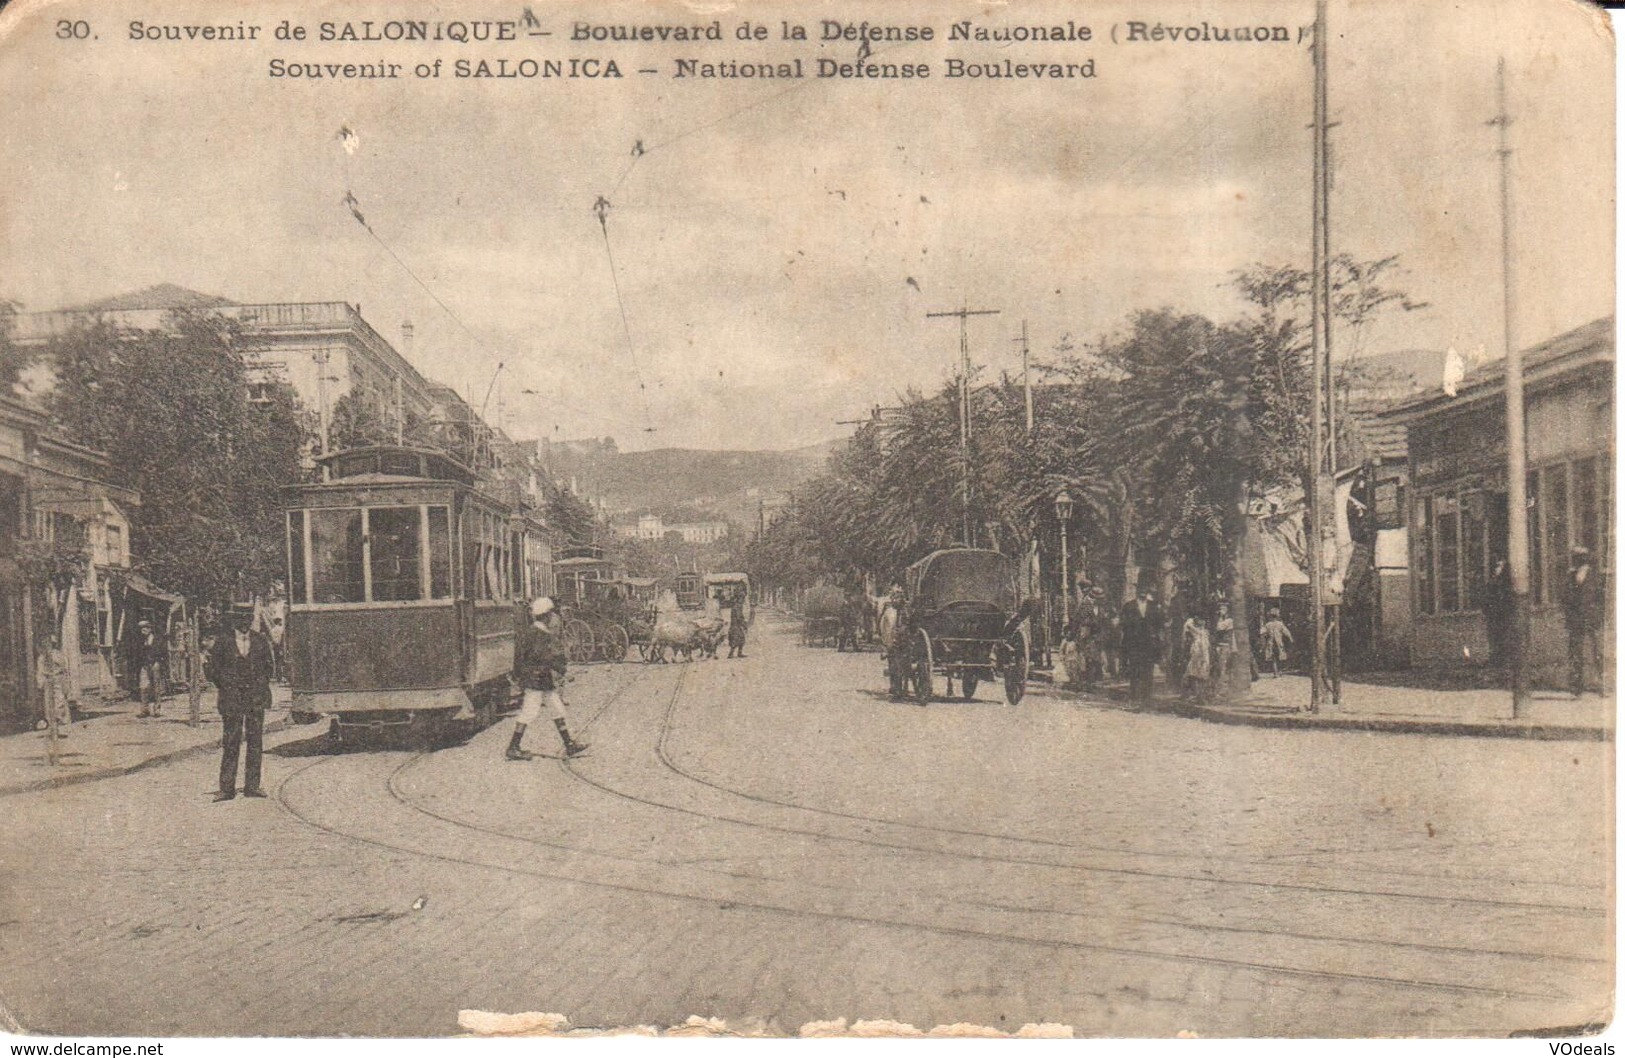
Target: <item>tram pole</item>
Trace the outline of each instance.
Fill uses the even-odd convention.
[[[1512,151],[1509,142],[1510,117],[1507,111],[1504,56],[1497,63],[1497,116],[1488,123],[1498,128],[1499,180],[1501,204],[1501,233],[1503,264],[1503,339],[1505,354],[1505,427],[1507,446],[1508,566],[1512,591],[1513,629],[1509,662],[1513,716],[1518,719],[1525,713],[1529,691],[1527,661],[1530,575],[1526,477],[1524,390],[1522,355],[1516,335],[1517,313],[1510,163]]]
[[[967,324],[967,317],[999,314],[1000,310],[970,310],[967,302],[958,310],[927,313],[926,318],[958,317],[960,324],[960,351],[959,400],[962,476],[961,491],[964,546],[973,547],[971,508],[970,415],[970,396],[969,381],[970,365]]]
[[[1328,512],[1323,509],[1321,483],[1324,470],[1324,395],[1327,353],[1329,349],[1329,321],[1326,314],[1328,249],[1325,222],[1327,117],[1326,108],[1326,0],[1317,0],[1313,46],[1314,92],[1312,248],[1312,361],[1310,435],[1306,496],[1310,603],[1313,623],[1309,712],[1319,712],[1325,669],[1325,643],[1326,631],[1322,525]]]

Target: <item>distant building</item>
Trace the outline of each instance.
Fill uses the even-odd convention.
[[[686,522],[666,523],[659,514],[642,514],[633,522],[624,522],[615,526],[616,535],[622,538],[655,541],[664,540],[668,533],[677,532],[685,544],[710,544],[725,540],[729,534],[728,522],[722,521]]]
[[[1482,610],[1485,584],[1496,561],[1507,555],[1507,519],[1504,361],[1490,363],[1466,374],[1450,397],[1441,388],[1398,404],[1391,417],[1407,427],[1409,455],[1408,539],[1413,615],[1411,658],[1417,664],[1448,665],[1486,656],[1488,645]],[[1593,321],[1524,352],[1531,625],[1530,668],[1536,679],[1549,684],[1562,681],[1566,650],[1560,592],[1572,546],[1589,547],[1611,593],[1613,570],[1612,479],[1614,363],[1614,319]],[[1612,664],[1613,628],[1603,638]]]

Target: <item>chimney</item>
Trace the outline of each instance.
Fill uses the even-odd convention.
[[[403,356],[409,358],[412,352],[414,333],[414,327],[410,320],[404,320],[401,325],[402,351]]]

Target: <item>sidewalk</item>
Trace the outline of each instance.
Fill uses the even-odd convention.
[[[219,749],[222,721],[215,707],[215,690],[211,685],[201,697],[199,726],[188,726],[189,701],[183,693],[164,700],[158,718],[137,719],[139,704],[132,700],[88,703],[58,746],[58,762],[53,765],[49,759],[47,731],[26,731],[0,736],[0,796],[112,777]],[[273,706],[267,715],[267,735],[291,726],[287,718],[288,687],[273,685]]]
[[[1309,679],[1302,675],[1258,679],[1244,702],[1200,704],[1179,699],[1159,680],[1153,701],[1146,708],[1221,723],[1284,728],[1310,728],[1562,740],[1613,741],[1615,723],[1615,698],[1588,694],[1577,701],[1565,692],[1534,690],[1522,717],[1512,718],[1510,693],[1502,690],[1433,690],[1343,681],[1341,702],[1334,706],[1327,696],[1317,714],[1303,711],[1309,700]],[[1107,687],[1107,695],[1126,702],[1126,684]]]

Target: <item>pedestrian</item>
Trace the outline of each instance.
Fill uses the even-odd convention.
[[[745,594],[743,590],[735,590],[731,598],[727,636],[729,648],[729,658],[743,658],[748,624],[745,609]]]
[[[286,682],[284,645],[285,639],[285,628],[283,618],[279,615],[271,617],[269,633],[269,638],[272,650],[273,666],[273,678],[280,682]]]
[[[1186,662],[1184,673],[1184,695],[1187,699],[1200,702],[1207,700],[1212,672],[1212,653],[1210,637],[1205,618],[1198,614],[1188,618],[1187,625],[1188,631],[1183,645]]]
[[[243,795],[256,798],[267,796],[261,787],[262,750],[265,714],[271,703],[272,662],[270,645],[266,636],[253,627],[253,608],[234,607],[227,615],[227,632],[215,638],[206,663],[205,677],[217,687],[217,708],[223,719],[222,756],[215,802],[227,801],[235,798],[239,748],[246,742]]]
[[[505,755],[510,762],[532,760],[535,755],[523,749],[522,743],[528,726],[538,718],[545,703],[562,739],[565,757],[574,757],[587,750],[590,745],[576,742],[570,733],[563,699],[558,687],[564,681],[568,664],[568,655],[562,638],[563,624],[550,597],[539,597],[531,602],[529,609],[531,622],[522,634],[516,655],[515,678],[522,691],[521,707]]]
[[[1235,625],[1228,603],[1218,602],[1212,638],[1214,651],[1214,678],[1217,685],[1223,685],[1229,678],[1236,652]]]
[[[1164,609],[1167,619],[1167,633],[1164,643],[1167,654],[1164,660],[1164,671],[1170,680],[1176,680],[1183,676],[1185,665],[1186,628],[1191,614],[1189,593],[1181,589],[1180,583],[1176,580],[1173,585]]]
[[[1105,676],[1105,654],[1104,641],[1108,633],[1108,623],[1104,605],[1105,590],[1098,586],[1091,586],[1085,605],[1085,618],[1081,623],[1082,637],[1079,642],[1079,649],[1083,667],[1083,681],[1086,689],[1093,689]]]
[[[1135,599],[1131,600],[1124,606],[1121,616],[1121,650],[1123,663],[1129,678],[1131,699],[1142,702],[1152,698],[1155,667],[1161,652],[1164,617],[1153,589],[1143,586]]]
[[[134,647],[131,654],[131,662],[136,671],[136,688],[140,704],[137,718],[156,717],[160,716],[160,704],[163,693],[163,670],[165,666],[166,651],[164,641],[149,619],[141,618],[138,623]]]
[[[1562,602],[1568,647],[1569,685],[1574,698],[1579,699],[1586,688],[1587,654],[1597,675],[1597,691],[1602,694],[1603,665],[1601,639],[1605,618],[1605,598],[1601,574],[1591,565],[1589,548],[1577,546],[1572,549],[1570,568],[1564,583]]]
[[[1279,608],[1270,608],[1267,620],[1261,630],[1261,641],[1263,645],[1265,662],[1270,665],[1273,677],[1279,677],[1281,663],[1287,660],[1288,652],[1294,641],[1290,630],[1281,619]]]

